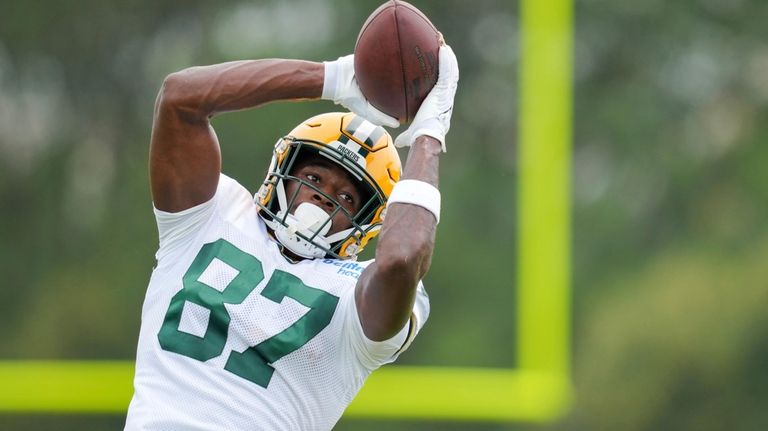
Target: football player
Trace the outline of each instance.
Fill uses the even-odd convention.
[[[362,96],[354,76],[352,55],[324,63],[279,59],[232,62],[184,70],[167,76],[156,102],[150,148],[151,189],[159,236],[156,266],[151,276],[143,308],[134,382],[135,392],[129,408],[125,430],[328,430],[334,426],[369,374],[382,365],[394,361],[409,345],[429,316],[428,298],[420,281],[429,269],[440,210],[438,183],[438,157],[444,150],[458,78],[458,66],[452,50],[445,44],[439,51],[439,77],[408,129],[394,141],[381,125],[398,126],[398,121],[374,109]],[[220,113],[256,107],[276,100],[329,99],[352,111],[323,114],[306,120],[277,141],[266,178],[255,195],[221,171],[220,147],[209,119]],[[378,234],[374,261],[356,262],[356,255]],[[394,145],[412,147],[403,170]]]

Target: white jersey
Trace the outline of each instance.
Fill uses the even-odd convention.
[[[214,198],[198,206],[173,214],[155,210],[161,243],[143,307],[134,384],[135,391],[128,412],[125,430],[330,430],[373,370],[386,363],[392,362],[409,343],[427,319],[429,311],[428,299],[420,283],[411,321],[392,339],[377,343],[365,337],[355,308],[354,289],[358,276],[369,263],[325,259],[305,260],[292,265],[281,255],[277,243],[270,237],[249,192],[234,180],[222,175]]]

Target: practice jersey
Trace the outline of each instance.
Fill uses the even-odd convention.
[[[329,259],[316,259],[290,263],[280,252],[279,246],[270,236],[250,193],[233,179],[222,175],[215,195],[210,201],[178,213],[155,211],[160,240],[157,258],[143,305],[134,383],[135,391],[128,412],[125,430],[269,430],[331,430],[372,371],[397,358],[419,331],[430,313],[428,299],[420,282],[411,321],[392,339],[375,343],[364,336],[353,295],[358,276],[371,263]]]

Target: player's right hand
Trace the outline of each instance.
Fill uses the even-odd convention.
[[[408,129],[396,138],[394,144],[398,147],[410,146],[419,136],[426,135],[434,138],[441,142],[443,152],[446,152],[445,137],[449,130],[455,95],[459,77],[459,71],[456,57],[449,45],[440,46],[439,55],[439,72],[438,79],[435,85],[422,103],[414,119]]]
[[[324,61],[325,71],[324,85],[321,98],[325,100],[330,100],[363,117],[374,124],[392,127],[398,127],[399,123],[397,119],[386,114],[377,109],[366,100],[359,87],[354,72],[354,55],[350,54],[333,61]]]

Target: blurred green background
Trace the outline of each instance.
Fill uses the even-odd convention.
[[[768,101],[768,2],[761,0],[583,0],[575,2],[573,183],[573,359],[574,404],[567,415],[550,425],[341,420],[337,430],[762,430],[768,428],[768,282],[768,125],[765,108]],[[351,52],[361,24],[380,1],[329,0],[221,2],[128,0],[123,2],[34,0],[4,2],[0,11],[0,276],[0,359],[133,359],[142,303],[157,242],[147,178],[147,152],[154,99],[165,74],[190,66],[245,58],[286,57],[325,61]],[[433,305],[429,323],[400,364],[506,367],[515,366],[514,292],[516,235],[518,3],[507,1],[413,1],[442,31],[460,59],[461,78],[447,152],[442,162],[443,215],[432,269],[426,280]],[[213,120],[222,145],[225,172],[254,190],[263,177],[274,141],[307,116],[337,108],[329,102],[272,104],[261,109],[224,115]],[[1,414],[0,430],[122,429],[124,417]]]

